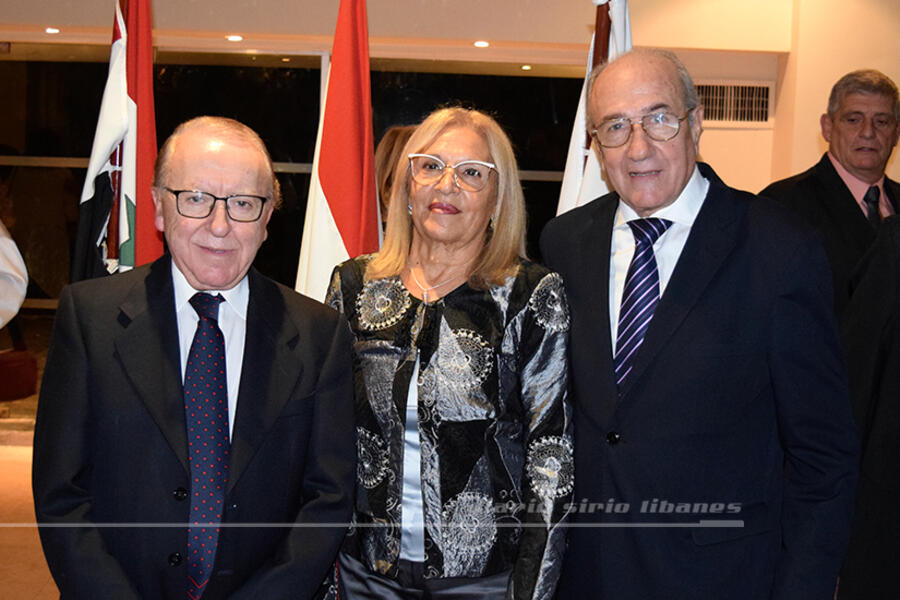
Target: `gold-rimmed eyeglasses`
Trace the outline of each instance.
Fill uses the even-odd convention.
[[[635,125],[639,124],[648,137],[653,140],[663,142],[673,139],[679,133],[681,124],[690,114],[693,109],[689,109],[682,118],[670,112],[659,111],[632,118],[623,117],[608,119],[600,123],[598,127],[590,132],[592,137],[603,148],[613,148],[621,146],[627,143],[631,137]]]

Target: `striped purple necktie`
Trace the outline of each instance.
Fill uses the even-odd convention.
[[[668,228],[673,222],[655,217],[628,221],[635,240],[635,251],[626,276],[619,316],[619,321],[614,360],[617,387],[621,388],[633,365],[633,359],[642,342],[659,300],[659,277],[652,245]]]
[[[184,379],[184,398],[188,439],[188,450],[191,481],[190,524],[188,532],[188,599],[197,600],[202,596],[212,571],[223,509],[230,448],[224,339],[217,321],[220,302],[224,300],[222,296],[198,293],[189,300],[199,317],[197,328],[190,349]]]

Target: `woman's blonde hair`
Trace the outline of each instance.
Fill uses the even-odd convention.
[[[458,107],[440,109],[430,114],[416,129],[404,147],[402,156],[422,152],[448,130],[456,128],[469,128],[479,133],[488,145],[491,161],[497,166],[496,201],[491,226],[485,244],[467,281],[472,287],[483,289],[490,285],[500,285],[518,269],[518,259],[525,256],[525,206],[515,156],[509,139],[496,121],[485,113]],[[381,251],[367,266],[366,279],[375,279],[399,275],[406,269],[412,236],[413,224],[408,209],[410,202],[411,174],[408,160],[401,159],[395,166],[384,241]]]

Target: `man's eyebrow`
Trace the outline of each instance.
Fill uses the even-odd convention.
[[[840,114],[840,118],[855,117],[865,117],[867,113],[865,111],[855,110]],[[872,118],[893,118],[893,113],[885,111],[879,111],[872,114]]]
[[[666,103],[662,102],[644,108],[640,114],[635,116],[642,116],[660,111],[661,110],[670,110],[673,108]],[[598,122],[602,123],[608,121],[627,118],[626,114],[622,112],[617,112],[604,117]]]

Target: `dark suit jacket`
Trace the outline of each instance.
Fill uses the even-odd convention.
[[[178,337],[169,257],[121,275],[73,284],[62,291],[40,396],[34,443],[33,484],[37,517],[45,555],[63,598],[185,598],[188,503],[185,492],[190,488]],[[323,580],[342,540],[345,527],[304,527],[316,523],[346,524],[351,515],[355,460],[349,328],[335,311],[270,281],[251,269],[244,358],[232,444],[224,524],[221,530],[214,570],[204,598],[308,598]]]
[[[700,164],[701,173],[710,181],[710,189],[620,394],[615,385],[608,306],[611,233],[619,196],[610,194],[552,220],[542,234],[543,257],[564,277],[571,313],[570,362],[574,395],[576,527],[571,529],[559,597],[612,599],[830,599],[847,538],[856,472],[857,442],[850,413],[846,380],[835,329],[826,261],[819,242],[774,204],[725,186],[708,166]],[[743,522],[741,527],[609,527],[615,523],[692,522],[723,519]],[[629,512],[610,512],[610,503],[628,503]],[[665,512],[680,503],[689,514]],[[594,521],[605,527],[584,527]]]
[[[850,544],[841,575],[840,600],[894,600],[900,592],[900,449],[900,217],[894,216],[884,221],[873,246],[861,263],[853,285],[852,297],[844,313],[842,336],[847,353],[854,412],[862,442],[861,470]]]
[[[791,208],[816,229],[821,236],[832,272],[836,314],[841,316],[850,296],[850,282],[857,265],[875,238],[875,232],[825,153],[818,163],[806,171],[795,176],[769,184],[760,194],[775,199]],[[884,188],[896,214],[900,212],[900,184],[885,178]]]

